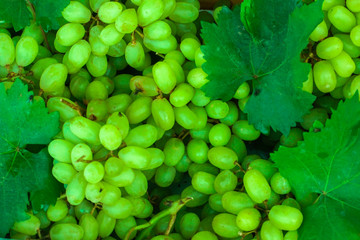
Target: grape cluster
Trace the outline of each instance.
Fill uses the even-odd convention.
[[[247,153],[246,145],[256,141],[269,145],[295,147],[302,138],[303,130],[311,130],[315,121],[326,122],[329,111],[322,97],[316,101],[315,106],[299,126],[291,129],[288,137],[272,132],[265,137],[249,123],[243,110],[252,90],[248,82],[241,84],[231,101],[210,100],[200,88],[209,81],[201,66],[206,61],[200,47],[202,43],[199,35],[200,21],[216,21],[221,5],[212,12],[201,11],[198,0],[129,0],[124,3],[107,0],[71,1],[62,13],[65,22],[57,32],[50,32],[44,35],[40,27],[34,24],[25,28],[21,35],[12,36],[5,28],[0,28],[0,78],[5,79],[6,87],[10,87],[16,77],[28,82],[37,95],[34,100],[45,102],[50,112],[58,111],[63,129],[48,146],[49,153],[54,160],[52,175],[66,187],[66,193],[45,211],[29,211],[30,219],[14,224],[11,234],[13,238],[26,238],[42,231],[48,232],[51,239],[144,239],[165,240],[191,239],[196,240],[230,239],[295,240],[303,219],[301,207],[312,203],[316,196],[310,196],[306,199],[294,199],[289,182],[278,172],[271,159],[265,160],[261,156]],[[318,58],[326,59],[314,64],[313,72],[316,88],[323,93],[337,94],[340,88],[352,92],[359,85],[351,74],[356,70],[354,58],[360,56],[360,48],[356,46],[357,31],[353,14],[343,6],[345,1],[333,0],[324,2],[324,11],[329,11],[329,17],[317,27],[311,36],[311,40],[318,41],[327,37],[331,21],[333,31],[347,27],[351,36],[339,33],[320,42],[316,48]],[[313,92],[313,79],[311,74],[302,88],[306,91]],[[318,59],[310,50],[309,60]]]

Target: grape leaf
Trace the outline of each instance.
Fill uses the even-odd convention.
[[[25,211],[29,202],[28,197],[29,192],[33,197],[31,201],[35,209],[42,205],[54,204],[61,190],[57,185],[52,185],[54,181],[47,181],[51,178],[51,170],[52,161],[45,148],[37,153],[32,153],[24,148],[29,144],[48,144],[53,136],[59,132],[59,117],[58,113],[53,113],[49,114],[43,102],[32,100],[32,92],[28,92],[28,88],[20,80],[16,80],[10,89],[6,90],[3,83],[0,84],[0,126],[0,214],[2,221],[0,225],[0,237],[4,236],[15,221],[26,219]],[[39,196],[41,192],[42,195],[48,195],[48,199],[42,203],[44,197]]]
[[[262,132],[268,132],[270,127],[287,135],[296,122],[302,121],[302,116],[310,110],[315,97],[308,93],[301,90],[302,84],[307,78],[310,68],[310,64],[300,62],[300,53],[308,43],[308,38],[313,29],[321,22],[323,16],[321,8],[322,0],[308,5],[299,4],[297,0],[282,1],[278,0],[245,0],[240,7],[236,7],[233,11],[225,7],[219,12],[217,24],[203,23],[202,34],[205,44],[202,48],[206,61],[202,66],[208,77],[209,82],[202,87],[206,94],[213,99],[221,99],[225,101],[231,99],[237,89],[243,82],[251,80],[254,90],[244,109],[248,116],[249,122]]]
[[[57,18],[62,18],[62,14],[61,13],[64,8],[70,3],[70,0],[56,0],[58,1],[50,0],[31,0],[35,8],[36,16],[36,21],[43,27],[44,31],[49,31],[53,29],[58,29],[60,28],[59,19]]]
[[[302,226],[299,231],[299,240],[337,240],[345,237],[348,240],[358,240],[360,237],[360,195],[359,193],[360,185],[360,104],[358,94],[351,99],[339,103],[337,110],[333,112],[331,119],[327,121],[325,125],[320,132],[314,132],[304,133],[304,141],[299,143],[297,147],[293,148],[280,147],[278,151],[271,155],[271,159],[275,162],[281,174],[288,179],[297,198],[302,199],[312,193],[316,193],[320,196],[313,205],[304,209],[304,221]]]
[[[61,13],[64,8],[70,3],[70,0],[9,0],[0,0],[0,20],[4,21],[8,23],[12,23],[13,27],[15,31],[19,31],[29,25],[33,19],[33,14],[30,5],[33,4],[35,11],[35,18],[37,23],[42,26],[45,31],[53,30],[57,30],[60,26],[59,22],[59,18],[62,17]]]

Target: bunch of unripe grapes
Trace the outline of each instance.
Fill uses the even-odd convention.
[[[62,130],[48,146],[49,153],[54,159],[53,176],[65,186],[66,192],[52,205],[40,212],[28,211],[30,219],[15,223],[10,234],[12,238],[26,238],[39,233],[48,234],[51,239],[140,239],[169,240],[190,239],[196,240],[230,239],[295,240],[303,219],[301,208],[312,203],[316,196],[311,196],[307,199],[294,199],[289,183],[278,171],[271,160],[247,152],[246,145],[257,140],[293,148],[302,137],[302,128],[309,131],[315,120],[325,121],[329,115],[321,101],[304,119],[302,125],[292,129],[288,137],[274,133],[264,137],[249,123],[243,110],[251,92],[251,87],[247,82],[241,85],[231,101],[210,100],[200,88],[209,80],[201,67],[205,60],[200,48],[202,41],[199,37],[199,20],[213,22],[221,8],[217,7],[212,15],[207,11],[199,11],[200,5],[197,0],[129,0],[124,3],[106,0],[71,1],[62,13],[65,22],[57,32],[49,32],[44,36],[40,27],[34,24],[25,28],[21,35],[11,37],[11,33],[3,27],[0,31],[0,77],[8,89],[17,77],[27,82],[36,94],[34,101],[44,101],[50,112],[59,111]],[[319,75],[317,62],[314,67],[315,84],[320,91],[319,78],[327,68]],[[334,74],[336,86],[335,63],[332,57],[324,61]],[[320,57],[333,50],[332,44],[328,50],[319,44]],[[323,22],[314,32],[311,39],[318,35]],[[339,54],[346,56],[345,42]],[[304,84],[304,91],[311,82],[312,78]],[[340,73],[347,72],[346,68],[341,68]]]
[[[323,5],[324,19],[316,28],[310,36],[314,50],[314,64],[310,78],[313,77],[316,87],[315,94],[320,95],[328,92],[333,99],[351,98],[360,88],[360,57],[360,1],[354,0],[325,0]],[[312,85],[308,84],[307,90],[312,93]]]

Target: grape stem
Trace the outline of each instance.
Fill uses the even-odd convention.
[[[130,237],[133,232],[137,230],[141,230],[153,226],[162,218],[166,216],[171,215],[171,219],[169,223],[169,225],[166,231],[169,234],[172,227],[175,221],[176,215],[179,210],[187,203],[194,199],[191,197],[187,197],[174,202],[171,202],[171,206],[152,217],[150,221],[144,224],[139,225],[132,228],[128,231],[124,239],[125,240],[129,240]],[[143,236],[138,236],[140,237],[136,239],[139,240],[143,239]]]

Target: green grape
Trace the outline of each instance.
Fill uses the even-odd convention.
[[[270,221],[269,222],[268,220],[263,223],[260,231],[260,235],[262,240],[283,240],[283,234],[281,230],[273,225]]]
[[[159,91],[159,90],[153,78],[144,76],[134,76],[130,81],[130,89],[135,93],[142,96],[157,96]]]
[[[191,69],[187,76],[187,80],[189,84],[193,86],[195,88],[200,88],[208,82],[207,75],[202,69],[203,68],[193,68],[195,69]],[[224,116],[222,118],[226,116],[226,114],[224,114]],[[213,100],[216,101],[221,101],[219,100]]]
[[[299,203],[293,198],[286,198],[282,203],[282,205],[284,205],[299,209],[300,211],[301,209],[301,207]]]
[[[99,134],[99,138],[101,143],[106,149],[111,150],[109,151],[116,150],[121,145],[122,141],[122,136],[120,131],[113,125],[109,124],[104,124],[100,129]]]
[[[66,67],[65,65],[60,63],[55,63],[57,64],[52,64],[45,69],[42,74],[40,80],[40,88],[45,92],[54,92],[63,87],[64,87],[68,72]]]
[[[97,123],[85,118],[81,116],[73,117],[70,121],[70,129],[73,134],[79,138],[91,144],[97,145],[100,144],[99,134],[101,126]]]
[[[84,233],[84,231],[82,227],[76,224],[72,223],[60,223],[62,224],[57,224],[51,227],[50,232],[50,238],[56,240],[68,239],[79,240],[83,239]]]
[[[147,191],[148,187],[148,183],[146,177],[141,171],[137,170],[135,170],[135,177],[131,184],[125,187],[126,192],[131,196],[140,197],[144,195]]]
[[[124,56],[125,54],[126,45],[127,45],[124,39],[122,39],[117,43],[115,44],[110,46],[108,51],[107,54],[108,56],[112,57],[116,57],[116,58]],[[107,67],[112,66],[114,65],[110,62]],[[116,75],[116,72],[113,74]]]
[[[96,183],[88,183],[85,190],[85,198],[93,203],[99,203],[102,199],[103,195],[103,191],[104,185],[102,182],[98,182]]]
[[[113,231],[115,227],[116,221],[116,219],[106,214],[104,210],[101,210],[96,218],[96,219],[98,223],[98,232],[100,237],[103,238],[110,236],[110,235]]]
[[[238,182],[238,180],[235,174],[229,170],[222,170],[216,177],[214,183],[214,188],[218,194],[223,194],[229,191],[233,191],[236,187]]]
[[[108,113],[112,114],[118,112],[125,112],[133,101],[131,97],[127,94],[117,94],[119,95],[114,95],[106,100],[107,109]]]
[[[300,210],[299,209],[284,205],[277,205],[273,207],[272,207],[269,213],[269,219],[272,224],[276,227],[282,230],[291,231],[297,230],[301,225],[303,220],[303,216]]]
[[[185,204],[188,207],[196,207],[200,206],[204,204],[208,201],[208,195],[201,193],[195,190],[192,186],[187,186],[181,193],[181,198],[191,197],[194,199]]]
[[[114,23],[118,16],[121,14],[123,7],[120,2],[106,2],[101,5],[100,6],[98,12],[98,16],[101,21],[108,24]]]
[[[56,222],[59,221],[65,217],[68,213],[68,208],[66,203],[67,202],[61,199],[58,199],[55,204],[56,205],[50,205],[46,211],[47,217],[50,221]]]
[[[72,205],[78,205],[84,200],[85,196],[85,191],[87,183],[83,175],[83,172],[80,172],[76,174],[68,185],[66,189],[66,191],[67,201]]]
[[[180,161],[175,165],[176,171],[179,172],[184,173],[188,171],[191,163],[192,163],[191,159],[185,154],[184,154]]]
[[[53,64],[57,63],[57,60],[53,58],[44,58],[37,61],[32,65],[30,70],[33,74],[33,75],[36,80],[40,80],[42,74],[47,67]]]
[[[106,101],[99,99],[95,99],[93,100],[92,100],[88,103],[86,111],[86,117],[91,120],[94,121],[102,121],[105,119],[106,119],[108,112],[107,113],[107,108]]]
[[[155,169],[160,166],[164,163],[165,157],[164,152],[157,148],[147,148],[147,150],[150,154],[151,155],[151,159],[149,165],[145,168],[144,169],[148,170]],[[155,175],[155,172],[154,173]]]
[[[108,118],[106,124],[110,124],[115,126],[116,127],[117,127],[120,132],[123,139],[128,135],[129,129],[129,122],[126,116],[122,113],[118,112],[113,112]]]
[[[174,240],[174,239],[168,236],[164,235],[158,235],[156,236],[151,238],[151,240]]]
[[[248,97],[241,99],[238,100],[238,106],[242,112],[244,112],[245,106],[250,97],[249,95]]]
[[[236,91],[233,97],[233,98],[240,99],[244,98],[248,96],[250,92],[250,87],[248,83],[246,82],[245,82],[241,84]]]
[[[174,240],[185,240],[180,233],[171,233],[167,236],[173,239]]]
[[[122,11],[120,15],[116,18],[115,22],[115,26],[117,30],[121,33],[130,33],[134,32],[134,31],[138,25],[138,21],[136,11],[135,9],[127,9],[123,11]]]
[[[172,51],[176,50],[176,49],[178,45],[176,38],[172,35],[171,34],[168,38],[161,40],[152,40],[146,37],[144,37],[143,42],[145,46],[145,47],[154,52],[160,53],[162,54],[166,54]]]
[[[92,53],[94,55],[99,57],[104,56],[108,53],[110,47],[102,42],[100,38],[100,34],[102,30],[104,27],[100,25],[99,25],[92,27],[90,30],[89,42],[91,47]]]
[[[187,213],[183,215],[180,221],[180,232],[183,237],[187,239],[191,238],[197,231],[200,223],[200,218],[194,213]]]
[[[146,37],[152,40],[163,40],[167,38],[171,35],[171,30],[170,26],[166,22],[159,20],[160,21],[156,21],[144,27],[143,32]]]
[[[78,111],[74,109],[77,105],[69,99],[61,97],[53,97],[48,100],[47,105],[49,112],[55,112],[55,111],[59,112],[60,118],[61,121],[64,122],[73,118],[80,115]]]
[[[323,20],[313,31],[310,35],[309,38],[313,41],[317,42],[327,37],[328,35],[328,30],[327,23]]]
[[[0,66],[4,66],[9,65],[13,63],[15,59],[15,47],[13,42],[10,36],[4,33],[0,33]]]
[[[196,233],[191,239],[192,240],[205,240],[203,239],[212,240],[218,240],[217,236],[213,233],[209,231],[200,231]]]
[[[48,151],[51,157],[57,160],[58,161],[65,163],[71,163],[71,152],[74,146],[74,144],[64,139],[56,139],[52,141],[51,141],[49,145],[48,146]]]
[[[345,6],[345,0],[324,0],[322,7],[323,12],[324,11],[328,11],[331,8],[338,5],[343,6]]]
[[[222,200],[222,195],[218,193],[214,194],[213,194],[209,197],[208,204],[209,202],[209,207],[217,212],[226,212],[224,208],[223,209]]]
[[[205,127],[207,123],[208,119],[207,113],[205,109],[201,107],[198,107],[190,103],[188,106],[191,111],[196,114],[197,119],[195,128],[197,129],[201,129]]]
[[[234,214],[238,214],[242,209],[255,207],[254,206],[255,204],[247,194],[243,192],[231,191],[226,191],[222,196],[222,204],[224,209],[228,212]]]
[[[205,108],[207,113],[210,118],[217,119],[225,118],[229,111],[229,106],[227,103],[220,100],[212,100]]]
[[[137,225],[135,218],[132,216],[130,216],[124,219],[120,219],[116,220],[115,231],[116,235],[121,239],[124,239],[125,237],[125,236],[129,230]],[[136,235],[137,233],[136,229],[130,236],[129,239],[133,239]]]
[[[40,220],[40,229],[44,229],[50,226],[51,222],[48,218],[47,219],[46,212],[43,210],[38,211],[36,214],[33,215],[36,217]]]
[[[51,54],[50,50],[45,47],[41,45],[39,45],[38,50],[38,52],[33,62],[35,62],[41,59],[46,58],[52,57],[52,52]]]
[[[40,27],[37,23],[33,23],[28,26],[25,27],[21,35],[21,37],[29,36],[35,39],[38,44],[40,44],[44,41],[44,37],[42,33],[42,31]],[[16,45],[15,42],[14,45]]]
[[[84,172],[84,176],[87,182],[95,184],[94,183],[100,182],[103,179],[104,175],[105,172],[104,167],[100,162],[95,161],[90,163],[85,167]]]
[[[164,12],[164,2],[161,0],[143,0],[139,6],[138,10],[137,8],[138,24],[143,27],[144,27],[154,22],[160,18]]]
[[[343,45],[342,40],[336,37],[330,37],[322,41],[318,44],[316,48],[316,52],[319,57],[323,59],[331,59],[337,56],[342,52],[343,48]]]
[[[209,135],[210,129],[211,129],[213,125],[211,123],[207,123],[205,127],[201,129],[192,129],[190,130],[190,134],[193,139],[200,139],[208,143],[209,143]]]
[[[155,178],[155,182],[158,186],[162,187],[166,187],[170,186],[173,182],[176,174],[176,168],[172,166],[162,165],[156,169]]]
[[[346,3],[346,7],[352,12],[360,12],[359,1],[357,0],[347,0]]]
[[[271,193],[271,189],[266,179],[263,174],[259,171],[255,169],[254,169],[247,171],[244,176],[243,180],[245,188],[246,191],[252,200],[257,203],[261,203],[270,198]]]
[[[218,175],[219,171],[220,170],[211,164],[209,163],[197,164],[199,163],[193,163],[189,166],[188,173],[190,177],[192,177],[196,174],[194,173],[200,172],[198,171],[206,172],[213,175]]]
[[[350,32],[353,27],[355,27],[356,23],[356,19],[353,13],[351,13],[348,9],[343,6],[337,5],[328,10],[328,15],[329,21],[338,29],[342,32],[346,32],[346,33]]]
[[[359,25],[357,26],[356,26],[352,29],[350,33],[350,37],[352,41],[353,44],[354,42],[354,45],[359,47],[360,45],[360,29]]]
[[[167,99],[165,98],[158,98],[154,100],[153,99],[151,107],[152,115],[157,126],[164,130],[168,130],[170,129],[174,126],[175,120],[175,116],[174,111],[171,105]]]
[[[290,192],[291,191],[291,187],[287,179],[282,176],[279,172],[276,172],[272,177],[270,182],[271,186],[272,189],[278,194],[286,194]]]
[[[79,225],[81,226],[84,231],[83,240],[96,240],[98,236],[98,222],[97,222],[95,217],[92,215],[88,213],[84,214],[83,214],[79,221]]]
[[[191,38],[186,38],[181,42],[180,47],[180,49],[183,54],[188,60],[193,61],[195,60],[195,51],[200,47],[200,43],[196,40]]]
[[[288,147],[296,147],[298,142],[303,140],[303,130],[302,130],[299,128],[291,128],[288,136],[282,135],[280,139],[280,144],[285,146]]]
[[[220,122],[227,125],[228,126],[232,126],[239,118],[239,110],[237,106],[234,102],[228,102],[229,110],[228,114],[224,118],[220,119]]]
[[[65,140],[66,140],[74,144],[83,143],[83,140],[80,139],[71,132],[70,127],[70,121],[65,121],[62,128],[62,132],[64,139]],[[71,159],[70,157],[70,161],[71,163]]]
[[[119,219],[124,219],[130,216],[131,215],[133,206],[132,205],[130,201],[125,198],[121,198],[111,205],[103,204],[103,208],[104,214],[108,215],[110,218]],[[111,229],[113,230],[115,226]]]
[[[114,176],[111,176],[106,173],[104,177],[104,180],[118,187],[122,187],[130,185],[134,180],[135,178],[135,171],[130,168],[125,166],[125,167],[122,168],[122,171]],[[106,169],[105,170],[106,172]]]
[[[122,194],[120,188],[117,187],[109,183],[105,182],[103,182],[102,195],[101,202],[104,204],[108,204],[110,205],[117,201],[121,196]]]
[[[359,57],[360,55],[360,47],[356,46],[352,41],[349,35],[347,34],[335,34],[334,36],[340,39],[343,43],[343,51],[344,51],[349,54],[350,57],[355,58]]]
[[[229,141],[231,137],[231,132],[230,128],[226,125],[222,123],[220,123],[215,125],[210,129],[209,136],[209,140],[212,146],[222,146],[226,145]]]
[[[232,169],[235,165],[235,162],[239,161],[238,160],[238,158],[236,154],[232,149],[225,147],[221,146],[217,146],[210,149],[208,153],[208,158],[210,162],[210,163],[219,168],[224,170],[228,169]]]
[[[108,65],[106,56],[97,56],[93,54],[91,54],[86,64],[87,69],[89,72],[93,77],[98,77],[102,76],[106,73],[107,67]],[[93,47],[92,48],[93,50]]]
[[[21,221],[16,221],[12,227],[12,229],[20,233],[21,233],[32,236],[33,235],[37,234],[37,232],[40,228],[40,221],[37,217],[32,214],[28,213],[25,214],[29,216],[30,217],[25,220]]]
[[[346,52],[342,51],[338,56],[333,58],[329,60],[335,71],[340,77],[350,77],[353,73],[354,72],[356,67],[354,62],[352,59]]]
[[[247,170],[255,169],[261,172],[261,173],[265,178],[268,181],[270,181],[271,177],[277,172],[277,170],[274,165],[274,163],[268,160],[260,159],[253,159],[248,165]]]
[[[193,5],[191,3],[183,2],[177,2],[174,10],[169,16],[170,19],[175,22],[180,23],[190,23],[194,21],[198,18],[199,14],[199,12],[197,8]]]
[[[191,102],[196,106],[203,107],[207,105],[210,102],[210,98],[206,96],[204,92],[200,89],[195,89],[195,92],[193,98],[192,97]],[[230,108],[230,105],[229,106]],[[230,112],[230,109],[229,110]]]
[[[143,67],[145,64],[145,53],[142,44],[138,41],[132,41],[130,42],[129,42],[125,50],[125,57],[128,64],[135,69]]]
[[[163,93],[168,94],[173,90],[176,84],[176,78],[173,71],[167,62],[162,61],[156,63],[153,67],[152,71],[154,79],[159,88]]]
[[[143,197],[135,197],[127,196],[126,198],[132,203],[133,207],[133,211],[132,215],[136,217],[137,218],[147,218],[151,215],[152,215],[153,210],[153,206],[151,202],[145,198]]]
[[[149,164],[151,160],[151,156],[149,152],[145,149],[141,147],[135,146],[128,146],[126,147],[121,149],[118,154],[119,157],[128,167],[136,169],[142,169],[146,168]]]
[[[63,46],[67,46],[65,47],[71,46],[83,38],[85,34],[85,28],[79,23],[68,23],[64,25],[57,31],[56,36],[56,41]]]
[[[176,60],[172,59],[165,59],[165,63],[166,62],[168,63],[170,67],[173,71],[175,75],[177,84],[180,84],[185,82],[185,75],[184,71],[182,67]]]
[[[164,19],[168,17],[174,10],[176,6],[176,1],[174,0],[165,0],[163,1],[164,5],[164,9],[162,14],[161,19]]]
[[[236,219],[236,223],[239,228],[244,231],[252,231],[258,228],[259,225],[261,220],[261,215],[259,211],[255,208],[245,208],[239,211]]]
[[[309,111],[311,112],[303,116],[303,121],[300,123],[303,129],[304,128],[305,130],[309,130],[313,125],[315,121],[320,121],[324,126],[326,121],[329,117],[328,114],[326,110],[322,108],[314,108]]]
[[[241,232],[241,230],[237,227],[236,222],[236,216],[232,214],[226,213],[221,213],[217,215],[216,215],[213,220],[212,222],[212,226],[215,233],[220,236],[226,238],[233,238],[238,237]]]
[[[63,9],[65,10],[62,11],[62,15],[66,21],[73,23],[84,23],[82,24],[89,22],[91,18],[91,11],[79,1],[70,1],[69,5]]]
[[[91,54],[91,48],[90,44],[86,41],[84,40],[80,40],[80,41],[76,43],[71,47],[69,51],[68,60],[69,64],[76,68],[80,68],[84,66],[88,61]]]
[[[67,215],[67,216],[55,223],[54,226],[60,224],[77,224],[77,221],[75,217],[71,215]]]
[[[231,149],[237,154],[238,158],[239,161],[242,162],[244,158],[247,154],[247,150],[244,142],[238,136],[234,135],[232,135],[227,145],[225,146]]]
[[[173,60],[177,62],[180,65],[184,64],[185,60],[185,56],[181,53],[182,52],[178,50],[175,50],[171,51],[165,55],[165,61],[169,60]]]
[[[169,99],[171,104],[175,107],[180,107],[184,106],[190,102],[193,97],[195,92],[194,88],[190,85],[186,83],[182,83],[178,85],[177,85],[170,95]]]
[[[62,53],[66,53],[70,48],[70,46],[64,46],[59,43],[57,39],[55,39],[54,42],[54,47],[57,52]]]
[[[186,129],[189,129],[198,128],[198,118],[195,112],[191,110],[188,106],[184,105],[186,106],[175,108],[174,107],[175,118],[176,122],[182,127]]]
[[[298,238],[298,232],[296,231],[288,231],[284,236],[284,240],[297,240]]]
[[[129,74],[120,74],[118,75],[112,79],[114,83],[115,86],[114,95],[123,93],[128,94],[131,92],[129,84],[130,82],[130,80],[133,76]]]
[[[157,135],[157,128],[149,124],[144,124],[130,130],[129,134],[127,136],[124,140],[124,141],[127,145],[128,146],[139,146],[145,148],[149,147],[155,143]]]
[[[25,37],[21,37],[16,46],[15,53],[16,53],[15,60],[16,58],[16,63],[20,66],[25,67],[31,64],[35,59],[37,55],[39,50],[39,46],[37,42],[33,37],[29,36],[23,36]]]
[[[280,196],[276,193],[273,191],[271,191],[271,193],[270,197],[267,201],[260,204],[258,204],[258,206],[264,209],[269,209],[276,205],[277,204],[279,204],[280,198]]]
[[[130,124],[136,124],[141,122],[148,118],[151,114],[151,110],[152,98],[144,96],[145,97],[140,97],[133,101],[130,105],[126,110],[126,115]]]
[[[213,175],[206,172],[199,171],[195,173],[192,178],[192,185],[196,191],[206,194],[212,194],[216,193],[215,189],[214,188],[214,183],[216,176]]]
[[[185,146],[181,139],[175,138],[170,138],[166,143],[163,150],[165,157],[164,164],[168,166],[175,166],[181,159],[185,153]]]
[[[188,143],[186,148],[189,159],[193,162],[201,164],[206,162],[208,159],[207,155],[209,150],[209,148],[204,140],[198,139],[193,139]]]
[[[243,140],[248,141],[253,141],[259,138],[260,136],[260,131],[256,129],[255,128],[253,125],[249,124],[248,120],[240,120],[235,122],[232,128],[233,133]]]

